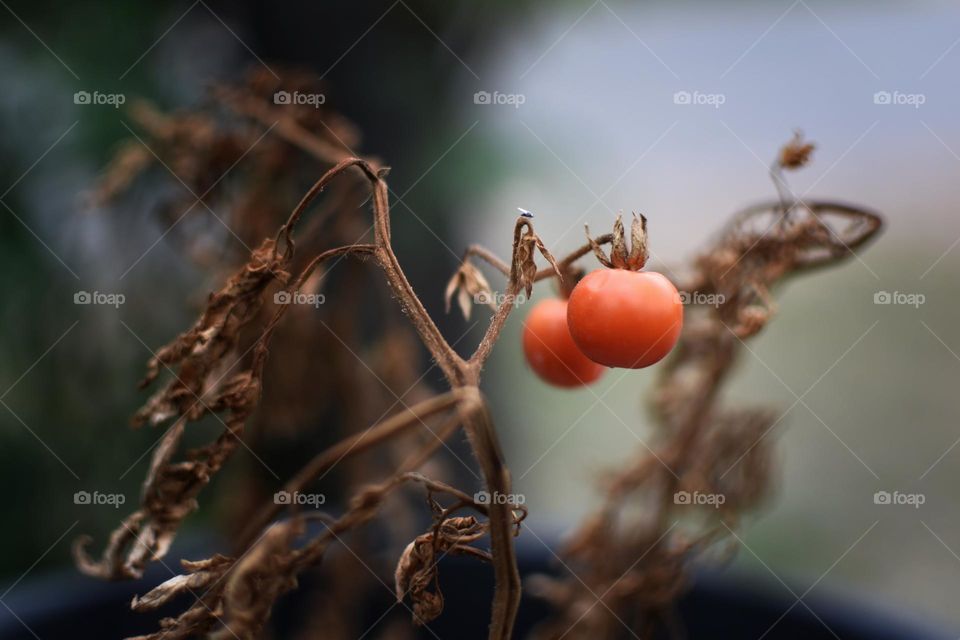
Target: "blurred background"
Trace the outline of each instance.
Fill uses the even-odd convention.
[[[4,296],[0,364],[0,474],[7,491],[0,569],[7,583],[69,564],[69,541],[84,531],[99,540],[132,508],[158,433],[126,427],[145,395],[136,388],[147,357],[190,323],[205,293],[219,285],[208,269],[184,259],[176,237],[156,215],[157,202],[182,186],[162,168],[120,202],[91,207],[89,195],[112,156],[137,127],[126,110],[138,96],[170,112],[201,104],[211,82],[236,82],[252,69],[301,68],[320,76],[327,106],[355,124],[359,150],[391,166],[395,244],[416,290],[461,352],[470,352],[486,323],[482,308],[468,321],[443,313],[443,291],[467,244],[479,242],[507,256],[517,206],[534,211],[537,231],[557,255],[581,245],[584,223],[605,232],[620,209],[647,215],[656,269],[667,271],[685,264],[738,208],[776,196],[767,170],[777,150],[798,127],[817,144],[813,165],[789,178],[796,194],[854,202],[882,212],[888,225],[880,240],[841,267],[797,280],[778,292],[779,316],[752,344],[727,392],[730,403],[774,406],[784,414],[775,428],[782,477],[774,500],[747,523],[736,564],[745,571],[788,578],[806,589],[845,591],[914,616],[960,625],[953,594],[960,572],[960,515],[955,507],[960,437],[956,385],[960,377],[960,310],[955,289],[960,253],[960,128],[956,115],[960,100],[960,7],[946,2],[596,2],[432,3],[409,0],[316,6],[305,2],[88,3],[58,6],[7,0],[0,9],[0,124],[0,283]],[[591,508],[596,473],[629,455],[653,435],[645,401],[652,371],[614,371],[590,389],[564,393],[541,383],[526,370],[519,347],[523,307],[513,317],[484,377],[518,493],[526,494],[534,536],[550,540]],[[129,497],[122,507],[74,505],[75,491],[114,491]],[[123,294],[120,307],[72,304],[79,290]],[[874,504],[877,490],[923,495],[920,507]],[[211,499],[187,524],[195,530],[217,529],[221,514]],[[228,229],[233,213],[224,205],[218,241],[234,252],[245,247]],[[75,103],[76,92],[123,96],[124,105]],[[296,467],[274,440],[264,458],[291,473]],[[881,292],[911,294],[923,304],[875,304]],[[258,466],[241,450],[240,469]],[[435,369],[424,380],[441,388]],[[230,493],[216,482],[214,496]]]

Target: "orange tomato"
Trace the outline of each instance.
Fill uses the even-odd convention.
[[[621,269],[602,269],[590,273],[576,285],[570,296],[567,307],[567,317],[570,334],[580,350],[593,361],[610,367],[643,368],[658,362],[671,351],[679,337],[683,321],[683,305],[677,290],[667,278],[657,272],[644,272]]]
[[[559,299],[548,299],[536,304],[525,321],[522,340],[524,353],[528,364],[541,379],[556,386],[565,387],[575,387],[589,384],[597,380],[604,373],[604,367],[586,357],[576,346],[568,328],[567,317],[567,302]]]

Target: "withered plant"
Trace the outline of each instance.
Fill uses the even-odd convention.
[[[475,300],[498,301],[482,338],[470,357],[459,355],[417,297],[392,247],[387,170],[375,160],[352,156],[356,132],[333,113],[280,108],[269,100],[279,84],[255,74],[245,86],[215,89],[212,109],[167,116],[140,105],[134,117],[148,135],[120,151],[95,196],[112,201],[154,160],[169,167],[205,208],[215,201],[229,209],[238,234],[253,248],[245,259],[224,253],[214,262],[186,236],[183,243],[203,266],[232,270],[192,325],[149,359],[144,385],[158,388],[134,417],[134,425],[167,429],[153,454],[139,506],[111,536],[99,557],[90,556],[90,539],[78,539],[74,552],[82,572],[108,579],[140,578],[150,562],[161,562],[185,519],[198,509],[198,495],[238,449],[264,443],[246,434],[251,421],[265,435],[279,423],[297,424],[311,414],[300,405],[295,417],[284,416],[284,403],[271,404],[271,393],[283,394],[283,382],[307,332],[296,331],[297,322],[310,322],[311,307],[282,303],[301,293],[329,291],[324,271],[343,260],[359,265],[354,278],[377,272],[450,388],[438,395],[419,382],[407,330],[388,320],[369,364],[389,382],[400,409],[370,425],[368,412],[344,407],[340,415],[347,427],[338,441],[320,451],[281,487],[290,494],[306,491],[333,468],[392,445],[392,454],[349,473],[350,496],[340,513],[302,512],[296,503],[281,504],[253,491],[263,502],[230,553],[183,563],[183,572],[132,601],[135,611],[151,611],[186,593],[193,603],[142,640],[199,637],[253,639],[269,633],[267,624],[275,599],[296,588],[298,576],[332,555],[332,547],[371,522],[396,531],[396,519],[379,519],[390,498],[411,485],[422,490],[432,523],[396,554],[395,597],[410,609],[414,624],[427,624],[444,610],[437,576],[440,559],[452,553],[492,563],[495,580],[488,637],[510,638],[522,592],[513,542],[527,513],[525,506],[478,499],[435,474],[430,460],[459,432],[466,435],[488,494],[512,496],[510,474],[480,385],[482,372],[521,292],[529,296],[535,283],[553,279],[567,293],[584,271],[583,260],[612,244],[611,267],[626,259],[622,223],[562,258],[554,258],[526,216],[516,219],[509,260],[479,245],[469,246],[445,293],[468,316]],[[607,475],[599,510],[580,524],[562,554],[577,576],[537,579],[531,586],[557,606],[555,615],[537,630],[541,637],[613,638],[623,623],[646,639],[683,589],[691,560],[700,552],[731,537],[743,514],[757,505],[770,483],[770,444],[762,436],[774,425],[775,415],[766,409],[732,409],[721,406],[719,392],[745,340],[757,334],[774,315],[773,287],[788,276],[845,259],[880,230],[880,218],[864,209],[836,203],[802,201],[791,196],[781,173],[805,165],[813,148],[798,137],[781,150],[772,171],[781,199],[739,212],[710,249],[695,260],[687,278],[674,284],[690,302],[680,343],[661,371],[652,407],[660,426],[658,443]],[[272,185],[318,162],[328,167],[285,219],[278,220]],[[211,416],[223,425],[220,435],[208,444],[182,452],[181,440],[191,424]],[[327,635],[348,634],[350,607],[319,607]],[[721,493],[727,500],[715,511],[675,503],[679,491]],[[354,363],[330,358],[324,380],[340,379],[343,399],[357,379]],[[223,193],[222,174],[242,162],[245,186],[240,195]],[[349,603],[355,591],[344,573],[324,600]],[[504,291],[497,296],[475,262],[485,261],[505,277]],[[164,207],[170,222],[190,214],[197,205],[183,200]],[[332,325],[349,326],[361,307],[343,300],[330,313],[349,314]],[[369,198],[373,237],[367,237],[358,204]],[[308,217],[308,209],[326,191],[322,209]],[[400,400],[410,388],[420,398],[409,405]],[[698,304],[705,295],[716,304]]]
[[[573,575],[561,580],[538,576],[531,586],[556,606],[557,615],[538,629],[539,638],[609,638],[624,633],[623,624],[647,639],[659,622],[667,629],[677,628],[670,607],[686,586],[691,561],[714,545],[731,552],[739,540],[735,533],[745,513],[756,508],[769,492],[773,468],[771,439],[766,437],[783,416],[768,408],[733,408],[722,405],[720,392],[747,340],[761,332],[777,311],[772,290],[790,276],[833,265],[849,257],[878,233],[883,223],[878,215],[862,208],[838,202],[801,200],[790,195],[782,173],[806,165],[814,147],[797,135],[780,152],[770,171],[781,195],[778,201],[756,205],[737,213],[710,248],[695,259],[687,277],[675,283],[687,303],[682,334],[674,352],[661,369],[653,392],[652,409],[658,423],[658,444],[640,451],[622,466],[604,475],[602,504],[575,529],[561,554]],[[724,501],[699,507],[682,498],[696,494],[723,496]]]

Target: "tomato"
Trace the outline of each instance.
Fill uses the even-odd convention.
[[[559,299],[548,299],[536,304],[525,321],[522,340],[523,348],[528,364],[541,379],[556,386],[565,387],[575,387],[589,384],[597,380],[604,372],[604,367],[591,360],[579,351],[570,334],[567,321],[567,302]]]
[[[659,273],[612,268],[591,272],[576,285],[569,297],[567,315],[569,329],[574,341],[581,351],[593,361],[610,367],[643,368],[658,362],[670,352],[679,338],[683,320],[683,305],[677,290],[669,280]]]

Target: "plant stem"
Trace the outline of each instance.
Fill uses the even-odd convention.
[[[359,433],[350,435],[322,451],[312,459],[292,478],[284,485],[283,490],[291,494],[301,491],[308,485],[333,466],[346,458],[360,454],[401,433],[413,426],[424,424],[424,420],[436,414],[454,407],[460,402],[464,394],[458,391],[451,391],[416,404]],[[284,507],[271,502],[255,519],[240,537],[238,548],[244,551],[257,536]]]
[[[492,639],[507,639],[511,637],[521,596],[521,584],[513,540],[513,512],[506,500],[491,499],[488,508],[489,527],[492,561],[494,567],[495,589],[488,638]],[[488,492],[493,496],[509,497],[512,491],[510,473],[505,463],[495,429],[486,404],[481,397],[478,387],[464,388],[476,394],[477,408],[464,417],[468,438],[481,466]]]

